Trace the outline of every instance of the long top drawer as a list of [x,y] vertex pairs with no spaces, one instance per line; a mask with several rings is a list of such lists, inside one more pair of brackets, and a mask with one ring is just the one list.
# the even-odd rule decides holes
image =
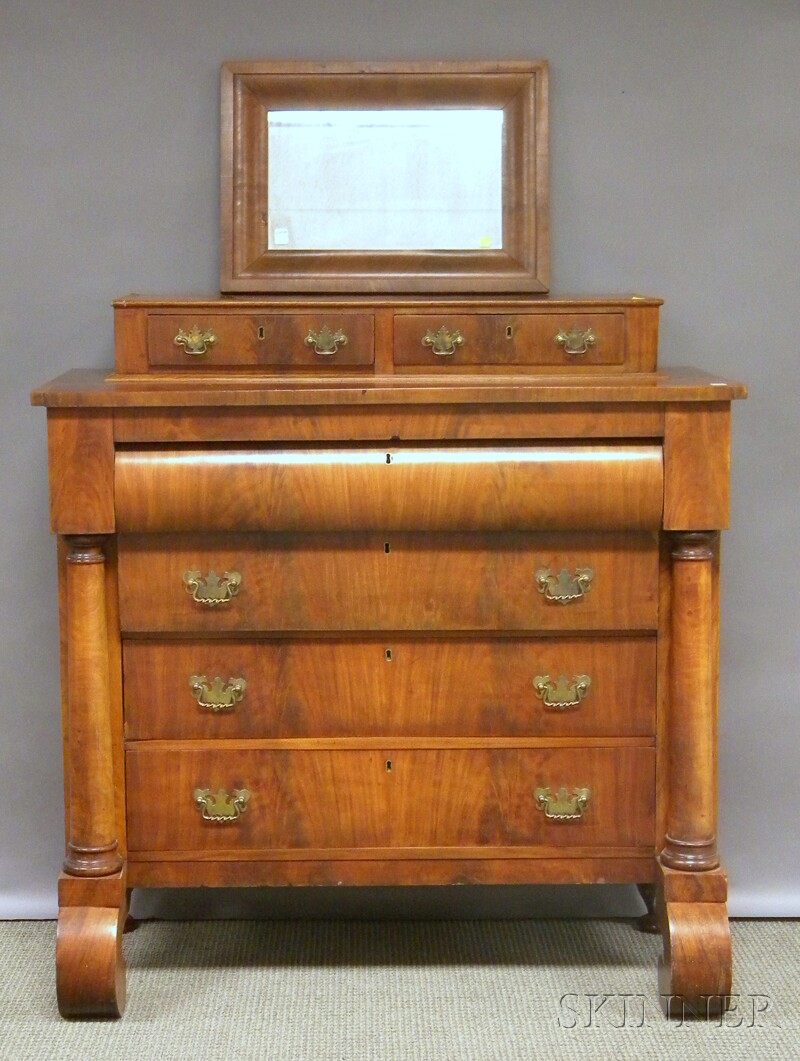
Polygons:
[[608,445],[404,446],[295,449],[249,448],[120,449],[116,455],[115,501],[117,528],[122,531],[150,532],[206,530],[334,531],[359,530],[456,531],[478,530],[493,531],[572,529],[657,529],[662,521],[663,467],[661,445],[637,443]]

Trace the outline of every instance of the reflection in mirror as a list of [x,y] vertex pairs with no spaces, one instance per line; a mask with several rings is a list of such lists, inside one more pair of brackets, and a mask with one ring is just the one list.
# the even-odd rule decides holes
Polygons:
[[503,109],[470,109],[444,110],[268,111],[268,250],[496,250],[502,248]]

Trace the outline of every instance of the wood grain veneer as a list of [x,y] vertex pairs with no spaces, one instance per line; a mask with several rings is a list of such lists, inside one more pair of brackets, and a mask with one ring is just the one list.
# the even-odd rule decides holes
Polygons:
[[[119,535],[120,622],[125,633],[420,630],[651,630],[656,628],[658,600],[658,553],[655,535],[475,534],[371,534],[325,535],[321,534]],[[197,604],[187,592],[182,577],[189,570],[242,573],[242,586],[237,596],[219,608]],[[591,591],[568,606],[547,600],[536,588],[535,573],[541,568],[576,570],[590,567],[594,573]]]
[[[389,744],[378,750],[252,750],[247,744],[221,749],[193,749],[175,743],[167,747],[129,747],[126,759],[128,794],[128,836],[131,851],[173,851],[233,854],[239,847],[255,851],[406,848],[411,856],[418,848],[453,848],[455,853],[496,855],[505,847],[646,847],[652,844],[654,751],[648,748],[490,749],[396,749]],[[592,791],[586,814],[576,821],[550,821],[536,805],[535,787],[586,786]],[[234,822],[221,824],[204,821],[192,795],[197,787],[216,791],[221,785],[228,790],[246,788],[251,794],[246,811]]]
[[317,448],[127,449],[116,452],[115,511],[120,532],[190,531],[200,525],[209,530],[332,531],[365,530],[443,531],[450,530],[496,531],[558,529],[657,529],[661,521],[664,490],[661,446],[640,444],[595,446],[401,446],[390,443],[382,447]]
[[[396,365],[421,365],[457,371],[465,365],[498,364],[508,366],[531,365],[550,366],[567,365],[573,370],[584,366],[619,365],[625,360],[625,313],[488,313],[480,314],[456,311],[448,314],[396,314],[394,324],[394,360]],[[436,332],[444,324],[450,331],[458,330],[464,341],[451,355],[436,355],[430,346],[423,345],[422,340],[428,331]],[[568,355],[556,339],[557,333],[574,328],[594,334],[594,342],[581,354]]]
[[[168,739],[286,738],[338,736],[582,736],[653,735],[655,731],[655,638],[651,637],[425,638],[391,634],[383,638],[308,638],[250,641],[127,641],[124,646],[126,736],[129,740]],[[248,683],[242,701],[229,710],[215,711],[200,707],[188,680],[194,675],[243,679]],[[577,707],[563,710],[548,708],[537,694],[532,681],[542,675],[573,677],[586,674],[592,679],[589,691]]]
[[[193,369],[269,366],[282,368],[301,367],[334,372],[343,366],[370,366],[374,360],[374,322],[371,314],[337,311],[330,313],[264,313],[260,314],[226,313],[194,313],[150,314],[148,318],[148,357],[150,366]],[[345,333],[348,341],[331,355],[319,355],[305,340],[312,331],[318,332],[325,325]],[[204,354],[190,354],[174,342],[180,330],[187,332],[194,327],[213,334],[216,340]]]

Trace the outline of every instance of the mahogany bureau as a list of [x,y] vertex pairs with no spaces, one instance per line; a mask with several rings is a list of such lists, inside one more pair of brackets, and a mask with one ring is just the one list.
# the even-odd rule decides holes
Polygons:
[[57,993],[63,1015],[120,1014],[124,1004],[122,930],[132,887],[583,882],[632,882],[653,893],[664,942],[659,991],[696,1007],[731,991],[731,954],[724,873],[715,850],[719,531],[728,524],[730,404],[745,388],[695,371],[656,369],[659,300],[638,297],[570,302],[517,296],[366,296],[155,301],[133,297],[116,303],[116,372],[70,371],[32,395],[48,412],[52,528],[59,544],[68,855],[59,884]]

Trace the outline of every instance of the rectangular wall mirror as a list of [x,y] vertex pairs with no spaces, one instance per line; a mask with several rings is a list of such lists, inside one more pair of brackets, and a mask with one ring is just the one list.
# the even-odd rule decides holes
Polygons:
[[221,287],[224,292],[546,292],[550,281],[547,203],[547,69],[545,63],[332,64],[228,63],[222,69],[222,110]]

